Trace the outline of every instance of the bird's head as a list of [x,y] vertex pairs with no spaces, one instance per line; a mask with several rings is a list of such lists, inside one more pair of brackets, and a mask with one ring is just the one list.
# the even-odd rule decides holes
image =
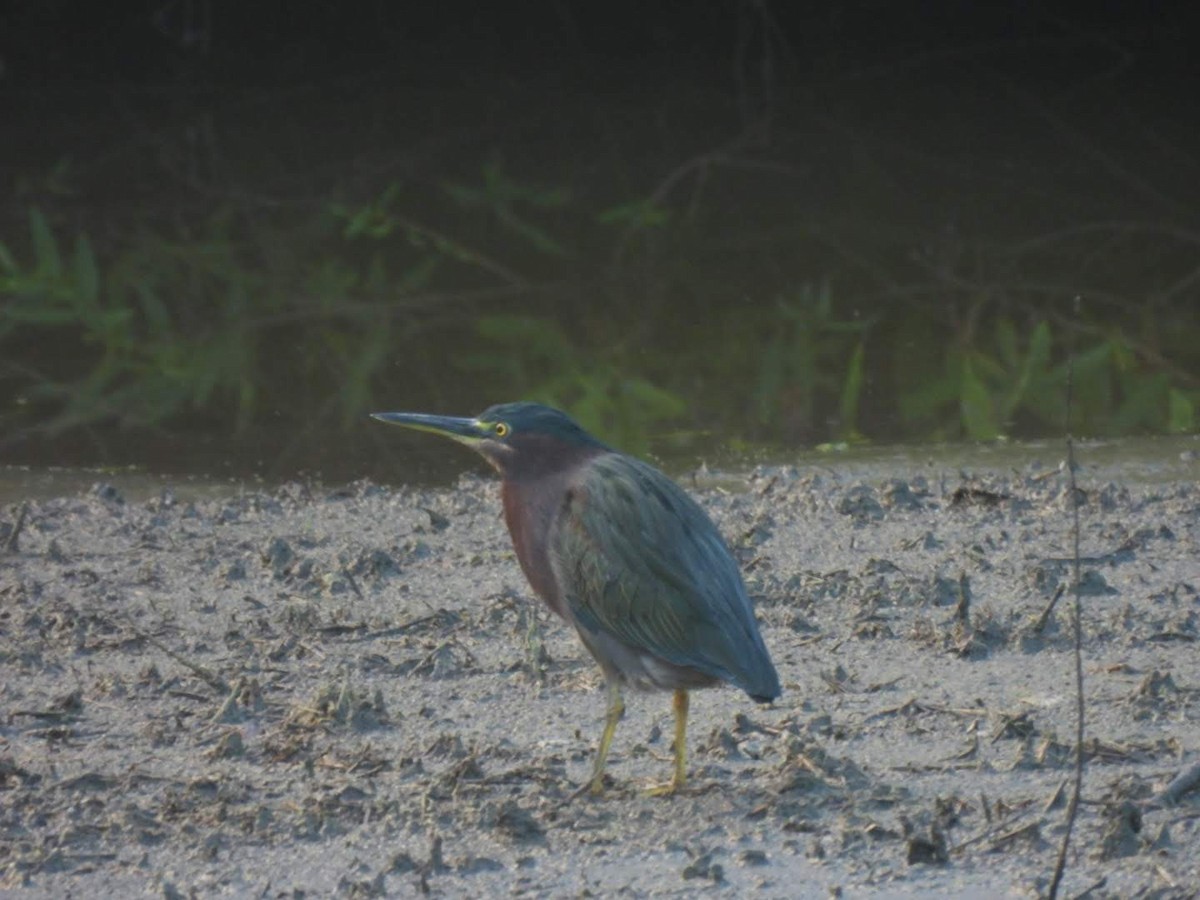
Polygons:
[[550,474],[610,449],[589,434],[571,418],[557,409],[531,402],[515,402],[492,406],[473,419],[412,413],[373,413],[373,417],[382,421],[444,436],[464,444],[477,451],[507,479],[520,479]]

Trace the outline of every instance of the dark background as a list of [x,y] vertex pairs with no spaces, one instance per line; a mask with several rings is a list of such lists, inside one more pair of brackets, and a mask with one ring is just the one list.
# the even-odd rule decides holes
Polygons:
[[[707,456],[715,447],[800,446],[830,440],[916,440],[1056,435],[1064,427],[1064,361],[1074,352],[1089,360],[1075,426],[1091,434],[1193,432],[1199,396],[1200,183],[1195,4],[1061,3],[367,3],[41,2],[0,6],[2,241],[19,264],[0,337],[7,394],[0,457],[15,462],[139,464],[161,469],[291,472],[317,469],[334,478],[377,470],[383,437],[362,418],[373,407],[466,413],[522,395],[566,405],[591,427],[631,448]],[[68,257],[81,234],[94,249],[111,318],[90,320],[30,274],[43,271],[29,215],[36,208]],[[316,298],[319,261],[376,273]],[[365,238],[345,223],[375,202],[377,230]],[[630,217],[638,202],[668,217],[654,226]],[[159,296],[162,315],[137,298]]]
[[[736,40],[766,28],[780,44],[781,65],[799,75],[845,79],[893,76],[940,60],[1007,69],[1024,83],[1052,90],[1086,70],[1096,77],[1122,76],[1129,85],[1153,84],[1184,102],[1190,91],[1186,78],[1196,74],[1194,27],[1198,22],[1194,4],[894,2],[716,3],[660,2],[386,3],[297,2],[282,4],[199,2],[88,3],[81,0],[36,0],[6,4],[3,15],[6,79],[10,87],[71,81],[161,84],[188,72],[237,84],[277,84],[366,70],[384,70],[398,78],[438,79],[475,86],[491,74],[538,80],[550,87],[579,80],[597,87],[654,82],[667,77],[694,78],[718,91],[728,91]],[[1091,61],[1109,60],[1110,70],[1087,64]]]

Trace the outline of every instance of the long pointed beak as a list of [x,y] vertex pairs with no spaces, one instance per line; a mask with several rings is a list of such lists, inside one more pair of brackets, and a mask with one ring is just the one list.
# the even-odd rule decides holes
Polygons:
[[370,414],[377,420],[421,431],[437,434],[471,446],[475,445],[487,435],[484,427],[474,419],[413,413],[386,412]]

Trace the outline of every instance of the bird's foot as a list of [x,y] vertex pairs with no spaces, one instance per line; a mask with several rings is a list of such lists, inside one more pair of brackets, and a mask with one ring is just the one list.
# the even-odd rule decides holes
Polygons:
[[598,791],[590,782],[580,786],[571,792],[562,802],[563,805],[573,802],[586,795],[595,797],[600,795],[602,788]]
[[568,796],[564,802],[570,802],[576,800],[585,795],[596,797],[602,796],[605,792],[606,788],[604,776],[602,775],[593,778],[586,783],[577,788]]
[[685,785],[685,780],[681,778],[673,778],[671,781],[661,784],[649,786],[646,790],[646,796],[655,797],[664,797],[683,792]]

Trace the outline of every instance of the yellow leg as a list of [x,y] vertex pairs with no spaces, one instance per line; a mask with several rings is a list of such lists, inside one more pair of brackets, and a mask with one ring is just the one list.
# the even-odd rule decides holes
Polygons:
[[624,713],[625,708],[618,683],[613,679],[608,685],[608,705],[605,723],[590,783],[590,791],[594,796],[603,793],[603,777],[606,761],[616,728]]
[[674,739],[675,759],[675,770],[672,780],[668,783],[650,788],[648,793],[653,796],[665,796],[670,795],[683,788],[686,781],[686,730],[689,707],[689,696],[687,690],[677,689],[674,693],[673,703],[675,715],[675,735]]

